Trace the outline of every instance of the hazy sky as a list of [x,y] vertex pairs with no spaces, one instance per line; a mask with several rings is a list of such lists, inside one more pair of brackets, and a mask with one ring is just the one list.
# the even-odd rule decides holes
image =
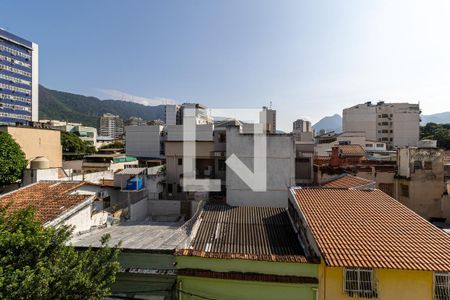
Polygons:
[[450,110],[450,1],[392,1],[298,1],[227,0],[219,1],[82,0],[72,1],[29,1],[1,0],[0,27],[40,44],[40,82],[50,88],[106,98],[122,99],[151,104],[193,101],[202,103],[214,108],[257,108],[270,103],[277,110],[279,129],[289,130],[294,119],[306,117],[314,122],[324,116],[342,112],[344,107],[372,100],[420,102],[423,112],[427,114]]

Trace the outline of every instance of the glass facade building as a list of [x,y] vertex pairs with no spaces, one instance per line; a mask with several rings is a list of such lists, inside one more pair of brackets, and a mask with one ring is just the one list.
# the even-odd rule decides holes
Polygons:
[[38,45],[0,29],[0,124],[28,124],[32,121],[38,121]]

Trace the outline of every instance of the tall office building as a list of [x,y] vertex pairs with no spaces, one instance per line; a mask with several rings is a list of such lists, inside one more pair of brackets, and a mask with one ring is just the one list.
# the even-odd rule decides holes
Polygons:
[[262,124],[265,131],[272,134],[276,133],[276,110],[271,109],[266,107],[267,106],[263,106],[262,110],[259,115],[259,123]]
[[0,124],[17,124],[15,123],[27,124],[31,121],[38,121],[38,45],[0,29]]
[[419,140],[420,112],[419,104],[399,103],[391,103],[379,102],[373,105],[370,101],[343,110],[343,132],[354,131],[364,132],[367,140],[374,140],[386,143],[388,149],[392,149],[396,147],[417,146]]
[[123,119],[121,119],[118,115],[114,115],[109,113],[106,113],[99,117],[98,127],[98,131],[100,136],[106,136],[111,137],[115,139],[119,138],[123,135],[124,131],[124,124]]

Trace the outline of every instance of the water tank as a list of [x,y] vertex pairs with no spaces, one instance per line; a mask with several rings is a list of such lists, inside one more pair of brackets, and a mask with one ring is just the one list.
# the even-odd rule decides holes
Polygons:
[[45,169],[49,168],[49,160],[46,158],[42,156],[38,156],[30,162],[30,168],[33,169]]

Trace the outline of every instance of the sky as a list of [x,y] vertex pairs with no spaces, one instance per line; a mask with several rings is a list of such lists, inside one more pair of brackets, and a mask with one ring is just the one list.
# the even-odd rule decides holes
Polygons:
[[295,119],[304,118],[314,122],[327,115],[341,114],[343,108],[369,101],[403,102],[420,103],[423,113],[427,114],[450,111],[450,1],[444,0],[417,1],[413,0],[375,1],[347,0],[343,1],[233,0],[214,1],[164,0],[79,0],[75,1],[31,0],[1,0],[0,27],[39,44],[40,58],[40,83],[49,88],[107,99],[127,100],[150,105],[165,103],[199,102],[215,109],[252,109],[271,105],[277,112],[278,129],[289,131]]

